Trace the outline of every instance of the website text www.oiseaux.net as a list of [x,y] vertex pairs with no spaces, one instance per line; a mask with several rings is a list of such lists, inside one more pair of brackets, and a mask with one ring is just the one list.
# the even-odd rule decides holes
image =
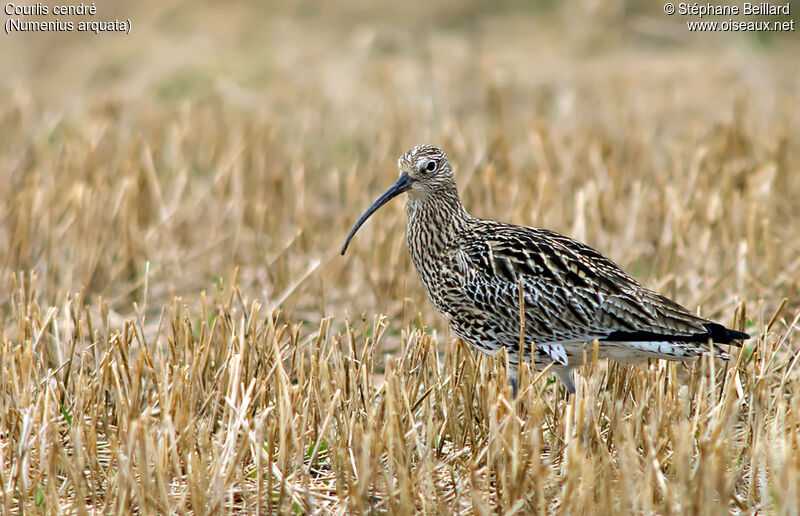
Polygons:
[[687,21],[687,26],[690,31],[720,31],[724,32],[733,31],[764,31],[773,32],[794,31],[794,20],[782,21],[742,21],[730,19],[725,21]]

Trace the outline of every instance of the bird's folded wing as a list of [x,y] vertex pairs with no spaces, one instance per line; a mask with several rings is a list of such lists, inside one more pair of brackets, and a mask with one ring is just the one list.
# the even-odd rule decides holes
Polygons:
[[453,266],[460,269],[463,292],[482,309],[508,314],[508,320],[512,320],[514,313],[519,314],[519,287],[522,286],[526,320],[526,331],[535,341],[550,342],[604,338],[612,333],[641,332],[678,336],[705,333],[708,321],[693,314],[676,303],[644,287],[614,263],[590,247],[557,233],[546,230],[498,224],[490,234],[476,236],[473,240],[464,242],[454,254]]

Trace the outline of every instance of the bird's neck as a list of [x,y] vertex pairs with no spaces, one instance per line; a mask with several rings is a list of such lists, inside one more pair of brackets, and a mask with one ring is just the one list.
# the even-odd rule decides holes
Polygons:
[[410,251],[415,262],[424,256],[444,252],[456,245],[459,238],[467,229],[471,218],[462,204],[457,189],[453,186],[434,193],[423,196],[417,196],[409,195],[406,207],[408,219],[407,238]]

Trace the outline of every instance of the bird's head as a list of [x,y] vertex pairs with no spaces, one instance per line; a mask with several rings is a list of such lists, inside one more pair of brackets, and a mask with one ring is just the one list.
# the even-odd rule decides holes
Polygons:
[[400,175],[397,181],[373,203],[363,214],[352,228],[341,251],[341,255],[345,253],[350,241],[360,227],[372,214],[389,201],[402,193],[407,192],[413,200],[422,200],[440,190],[451,188],[455,188],[452,169],[444,152],[440,149],[431,145],[421,145],[412,148],[403,154],[398,161]]
[[407,191],[412,198],[420,199],[444,187],[450,187],[453,183],[453,176],[452,169],[444,152],[440,149],[431,145],[422,145],[411,148],[398,159],[398,166],[401,181],[405,175],[410,179],[403,181],[408,183]]

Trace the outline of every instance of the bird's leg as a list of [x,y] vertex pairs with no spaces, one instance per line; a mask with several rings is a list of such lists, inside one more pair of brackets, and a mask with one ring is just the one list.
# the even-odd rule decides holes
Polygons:
[[552,369],[553,371],[558,377],[563,384],[566,390],[568,395],[575,394],[576,391],[573,379],[572,368],[561,366],[553,366]]
[[508,368],[508,379],[512,389],[512,393],[514,398],[516,399],[518,392],[518,377],[519,365],[517,364],[509,363]]

